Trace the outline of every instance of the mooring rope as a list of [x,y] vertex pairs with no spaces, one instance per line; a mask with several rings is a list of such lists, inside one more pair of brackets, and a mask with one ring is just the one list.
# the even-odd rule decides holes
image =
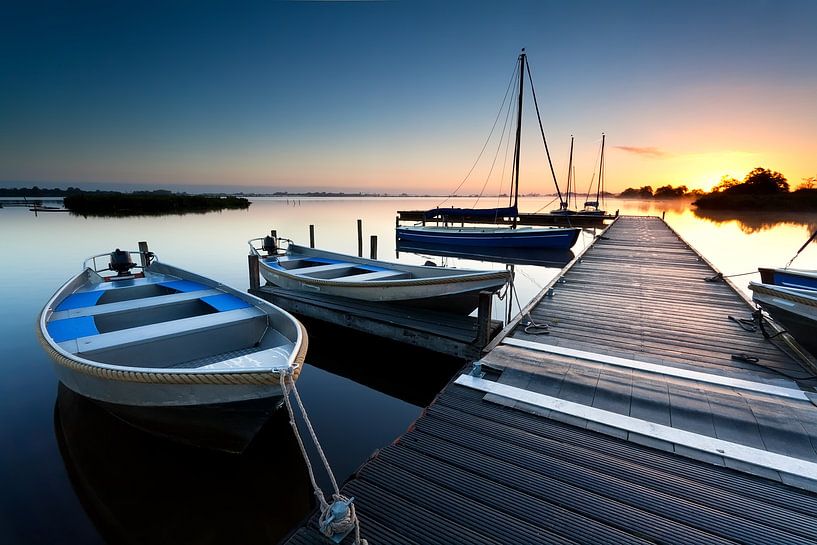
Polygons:
[[747,272],[728,275],[723,275],[723,272],[718,272],[711,277],[705,277],[704,280],[708,282],[715,282],[720,281],[726,278],[729,278],[743,276],[759,273],[755,270],[753,271]]
[[[354,498],[348,498],[341,494],[335,478],[325,454],[320,444],[294,382],[291,378],[289,370],[281,375],[280,383],[285,404],[289,414],[290,422],[307,467],[314,494],[320,505],[319,527],[321,532],[328,537],[338,534],[345,535],[354,530],[355,534],[354,541],[355,545],[368,545],[367,540],[360,538],[360,526],[353,502]],[[327,502],[323,492],[317,484],[312,466],[296,422],[293,408],[289,396],[290,391],[293,393],[303,419],[333,487],[332,503]]]
[[[528,317],[528,323],[524,326],[523,330],[526,334],[533,335],[538,335],[549,334],[549,325],[536,323],[532,317],[529,310],[523,314]],[[515,299],[521,315],[523,311],[514,282],[513,277],[511,277],[509,284],[511,287],[510,291]]]
[[735,322],[737,324],[744,330],[748,332],[756,332],[757,328],[755,325],[754,313],[752,319],[740,318],[730,315],[727,316],[728,319]]

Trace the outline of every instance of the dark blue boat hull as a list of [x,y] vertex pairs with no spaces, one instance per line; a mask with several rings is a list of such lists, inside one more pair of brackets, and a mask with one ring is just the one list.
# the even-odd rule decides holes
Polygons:
[[760,268],[761,277],[763,283],[786,287],[802,289],[810,289],[817,290],[817,278],[815,278],[801,274],[794,270],[788,270]]
[[420,231],[402,228],[397,228],[397,241],[407,241],[430,244],[490,248],[529,248],[552,249],[570,249],[576,242],[581,230],[577,228],[542,230],[535,231],[524,229],[507,229],[507,233],[451,230],[451,232],[427,231]]

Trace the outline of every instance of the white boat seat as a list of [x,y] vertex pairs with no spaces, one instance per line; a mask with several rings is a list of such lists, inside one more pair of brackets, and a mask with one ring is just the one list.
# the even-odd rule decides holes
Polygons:
[[58,311],[53,313],[50,319],[56,320],[86,316],[93,316],[111,313],[140,309],[153,308],[169,304],[192,300],[223,293],[222,291],[214,289],[206,289],[208,290],[191,291],[124,301],[70,309],[71,310]]
[[[267,316],[264,312],[253,306],[243,308],[152,324],[95,335],[81,337],[59,343],[60,347],[71,353],[78,354],[115,349],[133,348],[133,352],[138,352],[139,346],[149,343],[158,345],[157,341],[164,339],[175,339],[197,333],[206,333],[211,330],[224,328],[228,326],[239,326],[243,327],[249,322]],[[190,349],[196,348],[190,345]]]
[[249,349],[232,353],[208,357],[183,363],[173,368],[183,368],[216,371],[221,371],[243,369],[256,369],[260,370],[279,369],[285,369],[289,367],[289,360],[294,346],[293,342],[267,349]]
[[338,278],[334,280],[340,281],[351,282],[389,280],[407,279],[412,277],[408,272],[389,270],[384,270]]
[[357,265],[353,263],[334,263],[332,264],[320,265],[295,269],[289,272],[299,275],[310,275],[332,271],[336,271],[353,268]]

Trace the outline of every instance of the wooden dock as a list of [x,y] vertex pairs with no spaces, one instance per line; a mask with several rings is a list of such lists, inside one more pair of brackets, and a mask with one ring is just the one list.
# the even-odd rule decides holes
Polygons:
[[[407,434],[374,455],[343,487],[343,493],[356,498],[363,536],[375,543],[817,543],[817,399],[814,373],[789,345],[770,342],[757,330],[728,318],[746,319],[753,310],[743,295],[724,282],[705,282],[717,272],[659,218],[621,217],[496,339],[474,370],[454,378]],[[288,544],[329,543],[316,529],[314,518],[288,538]],[[529,318],[551,328],[546,336],[524,333]]]
[[370,334],[468,360],[476,359],[488,343],[502,328],[502,322],[491,319],[491,293],[480,294],[480,305],[477,317],[463,316],[429,310],[390,304],[366,302],[339,297],[292,291],[267,285],[251,288],[249,292],[278,306],[296,315],[318,320]]

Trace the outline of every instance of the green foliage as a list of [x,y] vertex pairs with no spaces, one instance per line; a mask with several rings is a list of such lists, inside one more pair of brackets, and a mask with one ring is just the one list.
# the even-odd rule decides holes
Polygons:
[[727,175],[724,175],[721,179],[720,183],[711,191],[715,192],[724,191],[736,186],[740,184],[741,182],[735,178]]
[[651,186],[643,186],[640,188],[628,188],[619,195],[620,198],[628,198],[649,199],[653,197],[653,190]]
[[801,184],[797,191],[790,192],[787,180],[781,173],[758,167],[749,172],[742,182],[738,182],[732,178],[724,177],[719,185],[710,193],[702,196],[692,203],[700,209],[709,210],[767,210],[810,211],[817,210],[817,191],[814,186],[817,179],[804,179],[805,184]]
[[116,216],[181,214],[191,212],[200,213],[230,209],[247,209],[251,203],[247,199],[233,196],[224,197],[199,195],[177,194],[162,190],[157,191],[132,193],[104,192],[82,193],[66,196],[64,200],[64,206],[75,213],[87,216]]
[[56,188],[51,189],[45,188],[39,188],[37,185],[30,188],[20,187],[22,188],[0,188],[0,197],[62,197],[67,195],[80,193],[83,191],[78,188],[70,187],[64,190]]
[[656,189],[654,194],[654,198],[659,199],[670,199],[681,198],[685,196],[688,190],[687,186],[683,185],[676,187],[670,185],[666,185]]
[[797,191],[813,189],[817,188],[817,176],[813,177],[803,178],[803,181],[798,186]]
[[751,195],[785,193],[789,191],[789,185],[786,179],[781,173],[758,167],[747,174],[742,183],[736,184],[724,189],[724,193]]
[[683,198],[689,196],[688,190],[687,186],[683,185],[676,187],[669,185],[658,187],[654,192],[651,186],[643,186],[640,188],[629,188],[619,194],[619,198],[656,199],[672,199]]

